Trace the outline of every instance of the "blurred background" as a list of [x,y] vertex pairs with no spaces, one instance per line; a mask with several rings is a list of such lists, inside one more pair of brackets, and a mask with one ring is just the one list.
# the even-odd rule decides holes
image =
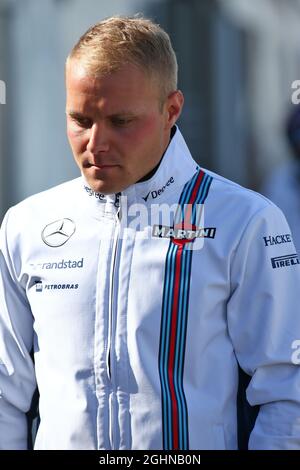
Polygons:
[[74,44],[87,28],[102,18],[115,14],[131,15],[140,12],[160,23],[170,34],[179,61],[179,87],[183,90],[186,99],[184,111],[179,124],[195,159],[203,166],[252,189],[259,190],[272,170],[292,158],[285,136],[284,123],[291,107],[292,83],[300,78],[300,0],[51,0],[0,0],[0,79],[5,85],[5,104],[0,104],[0,221],[7,208],[28,196],[75,177],[79,174],[70,151],[65,133],[65,112],[64,63],[67,55]]

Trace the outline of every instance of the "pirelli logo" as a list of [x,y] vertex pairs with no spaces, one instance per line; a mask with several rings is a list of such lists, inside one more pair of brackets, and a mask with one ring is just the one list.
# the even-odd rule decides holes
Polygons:
[[271,258],[271,261],[273,269],[280,268],[297,265],[298,264],[300,264],[299,258],[297,253],[293,254],[278,257],[274,258]]

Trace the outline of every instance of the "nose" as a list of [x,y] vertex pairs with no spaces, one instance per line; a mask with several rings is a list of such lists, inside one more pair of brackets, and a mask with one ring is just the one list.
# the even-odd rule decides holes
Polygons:
[[87,150],[92,154],[97,154],[101,152],[107,152],[109,148],[108,133],[106,129],[105,130],[105,125],[97,123],[94,123],[92,127],[90,129],[90,133],[89,140],[87,146]]

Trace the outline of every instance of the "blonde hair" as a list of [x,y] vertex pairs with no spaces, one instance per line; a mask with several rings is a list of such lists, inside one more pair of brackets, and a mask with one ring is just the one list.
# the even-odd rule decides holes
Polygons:
[[168,95],[177,89],[177,79],[178,67],[175,53],[168,35],[161,27],[150,20],[139,16],[129,17],[115,16],[99,22],[87,30],[73,48],[67,59],[67,63],[73,59],[79,60],[89,73],[93,76],[100,77],[106,74],[116,71],[126,64],[132,64],[137,66],[158,83],[161,101],[164,102]]

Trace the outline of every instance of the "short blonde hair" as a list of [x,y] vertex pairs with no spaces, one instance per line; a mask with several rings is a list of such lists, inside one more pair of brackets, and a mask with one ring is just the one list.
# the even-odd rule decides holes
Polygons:
[[79,60],[91,75],[99,77],[117,70],[129,63],[139,67],[151,78],[157,81],[160,91],[160,98],[163,103],[168,95],[177,89],[177,80],[178,68],[176,56],[167,33],[157,24],[148,19],[139,16],[129,17],[115,16],[97,23],[93,26],[81,37],[68,56],[67,63],[73,59]]

